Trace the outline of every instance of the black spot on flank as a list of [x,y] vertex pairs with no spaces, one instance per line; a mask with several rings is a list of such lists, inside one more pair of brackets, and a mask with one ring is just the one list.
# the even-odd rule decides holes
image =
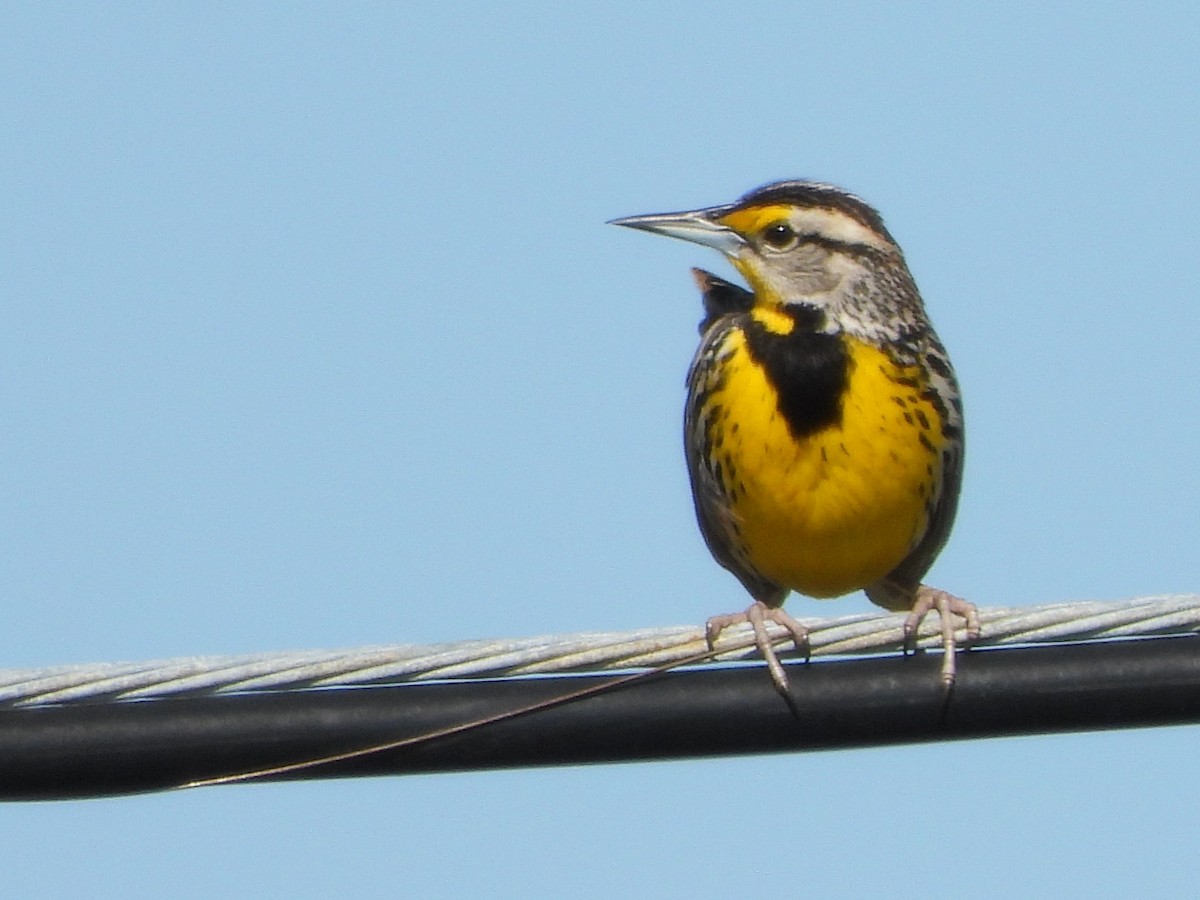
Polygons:
[[850,359],[841,336],[820,331],[825,321],[824,312],[802,304],[787,308],[795,325],[787,335],[771,331],[752,318],[746,317],[742,325],[751,357],[762,367],[777,396],[776,406],[793,436],[798,440],[841,422],[843,397],[848,383]]
[[897,396],[893,395],[891,399],[898,405],[902,408],[906,408],[907,404],[904,398]]
[[927,430],[931,427],[928,419],[923,410],[917,409],[915,412],[916,417],[922,429]]
[[911,413],[906,410],[903,414],[904,420],[910,425],[914,424],[914,420]]
[[894,379],[896,383],[906,387],[917,388],[921,385],[916,378],[907,376],[899,376]]
[[848,449],[844,443],[839,443],[840,448],[842,452],[846,457],[850,456]]
[[924,431],[918,433],[918,437],[921,444],[931,453],[936,452],[934,447],[924,432]]
[[827,449],[823,444],[821,447],[821,456],[822,462],[828,463]]
[[926,363],[932,371],[944,378],[949,378],[951,375],[951,371],[946,361],[939,356],[931,353],[926,356]]

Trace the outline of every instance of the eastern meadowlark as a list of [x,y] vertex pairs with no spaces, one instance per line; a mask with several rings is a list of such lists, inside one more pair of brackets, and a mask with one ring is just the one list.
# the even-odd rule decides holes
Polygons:
[[689,370],[684,432],[685,451],[699,527],[715,560],[739,579],[755,601],[745,612],[712,617],[705,627],[710,648],[727,625],[748,621],[778,689],[788,698],[786,674],[776,658],[764,622],[769,619],[787,628],[798,650],[807,651],[807,630],[781,608],[790,590],[816,597],[835,597],[863,588],[873,602],[889,610],[909,610],[904,627],[905,646],[911,646],[921,620],[934,608],[941,618],[943,684],[951,686],[955,672],[955,615],[965,617],[968,639],[979,636],[979,619],[973,604],[920,582],[950,535],[960,489],[964,447],[962,403],[951,363],[929,320],[902,253],[877,212],[858,197],[827,184],[789,180],[757,188],[733,204],[691,211],[616,219],[613,223],[695,242],[721,251],[751,286],[749,291],[702,270],[692,270],[705,300],[700,344]]

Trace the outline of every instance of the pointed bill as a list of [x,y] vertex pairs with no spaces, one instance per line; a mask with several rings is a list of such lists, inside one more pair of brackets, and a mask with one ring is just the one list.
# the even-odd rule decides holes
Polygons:
[[685,240],[715,249],[727,255],[735,255],[744,245],[744,240],[732,230],[716,221],[720,216],[729,211],[730,207],[723,206],[684,212],[644,215],[615,219],[609,223]]

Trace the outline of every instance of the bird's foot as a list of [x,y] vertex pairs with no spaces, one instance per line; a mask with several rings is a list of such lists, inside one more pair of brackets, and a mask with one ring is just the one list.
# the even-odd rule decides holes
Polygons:
[[778,692],[792,705],[787,676],[775,652],[771,638],[765,626],[765,621],[771,621],[786,629],[796,650],[807,659],[809,652],[808,630],[780,607],[771,607],[757,600],[743,612],[715,616],[708,619],[705,626],[706,641],[710,650],[714,649],[720,633],[729,626],[745,622],[751,625],[755,638],[756,646],[766,662],[773,682]]
[[956,643],[954,614],[962,617],[966,623],[966,644],[976,640],[980,634],[980,619],[975,605],[945,591],[920,584],[917,590],[916,598],[903,627],[904,652],[915,651],[917,631],[922,621],[930,611],[936,609],[940,618],[943,653],[941,680],[947,690],[953,686],[956,673]]

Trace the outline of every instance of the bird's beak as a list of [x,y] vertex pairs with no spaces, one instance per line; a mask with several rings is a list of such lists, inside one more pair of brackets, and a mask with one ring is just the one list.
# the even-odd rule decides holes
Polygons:
[[735,232],[717,221],[721,216],[730,211],[731,207],[722,206],[686,212],[644,215],[615,219],[609,223],[673,237],[713,248],[729,256],[735,255],[745,244],[744,239]]

